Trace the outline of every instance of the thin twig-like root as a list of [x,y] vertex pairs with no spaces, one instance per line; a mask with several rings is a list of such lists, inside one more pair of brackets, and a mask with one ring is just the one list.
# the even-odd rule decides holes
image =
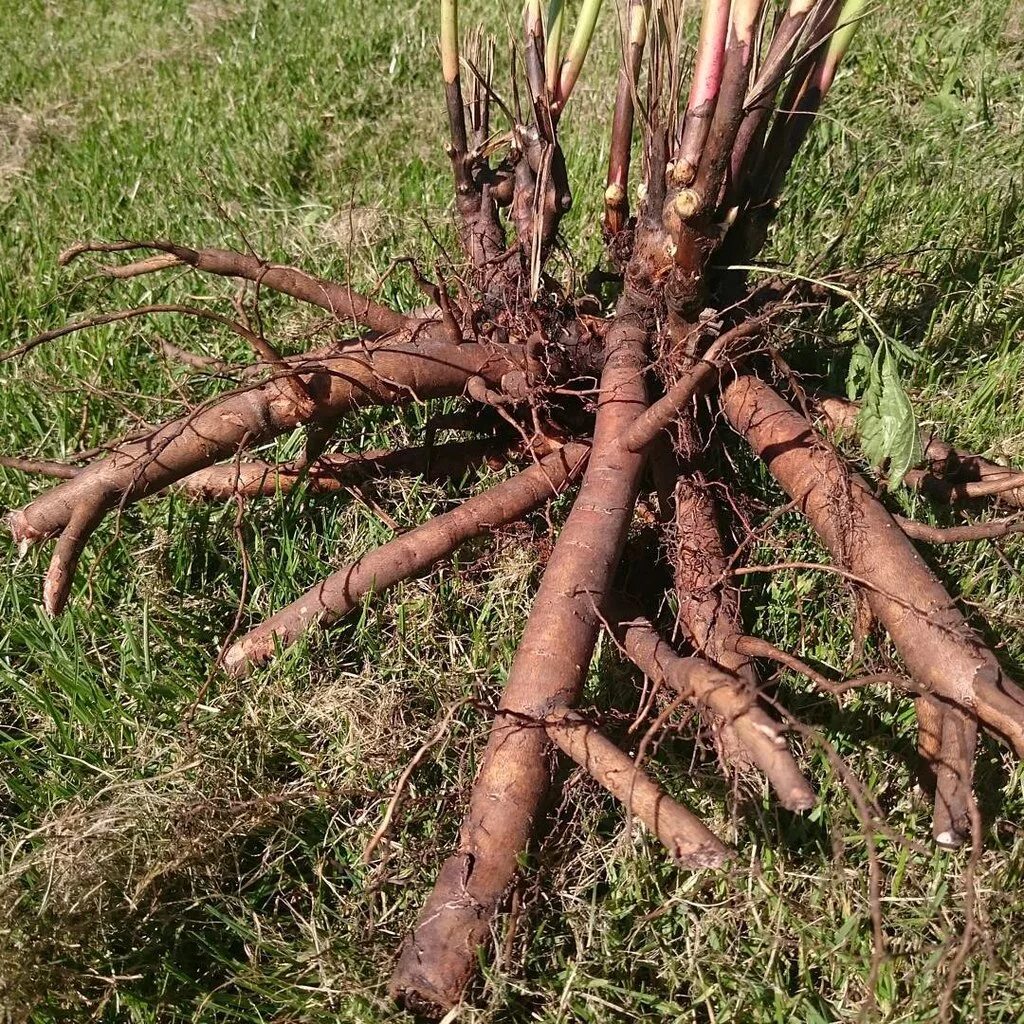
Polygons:
[[302,462],[278,464],[257,460],[245,460],[213,466],[185,477],[173,488],[194,497],[208,499],[228,499],[236,496],[257,497],[288,493],[304,480],[308,493],[321,494],[342,491],[351,486],[374,478],[401,475],[417,475],[429,480],[458,479],[471,470],[485,464],[496,470],[506,463],[511,453],[511,444],[487,438],[390,450],[372,450],[355,455],[327,454],[304,466]]
[[778,482],[796,502],[835,559],[864,583],[870,609],[890,634],[915,683],[927,693],[940,697],[973,715],[1024,755],[1024,691],[1004,673],[995,657],[972,630],[941,583],[928,568],[901,529],[860,478],[850,474],[830,445],[767,384],[752,377],[739,377],[723,394],[723,408],[734,428],[744,436]]
[[[925,468],[911,470],[904,477],[905,484],[925,494],[930,498],[945,503],[996,496],[1002,503],[1013,507],[1024,508],[1024,472],[1003,466],[977,455],[955,448],[933,436],[923,438]],[[831,428],[849,434],[856,433],[860,404],[830,395],[819,395],[813,400],[816,409]],[[944,541],[922,536],[925,541],[939,543]],[[987,538],[964,536],[967,540]]]
[[548,783],[547,732],[522,723],[542,721],[557,710],[574,706],[589,666],[600,625],[599,610],[610,587],[632,517],[644,459],[625,450],[618,439],[647,404],[643,378],[646,332],[639,319],[627,314],[614,320],[605,337],[606,361],[602,372],[592,454],[581,489],[549,560],[515,658],[472,793],[456,852],[446,860],[412,935],[407,938],[389,985],[393,997],[411,1007],[450,1007],[457,1002],[476,965],[479,947],[487,940],[496,907],[514,879]]
[[806,662],[792,654],[759,637],[744,635],[731,638],[728,645],[737,652],[750,657],[772,661],[793,672],[804,676],[825,693],[836,695],[874,684],[894,684],[908,690],[912,686],[911,682],[903,677],[890,673],[873,673],[835,681],[831,680]]
[[937,527],[900,516],[894,517],[905,534],[913,540],[931,544],[941,544],[958,543],[997,539],[1024,531],[1024,517],[1018,514],[1014,516],[987,522],[948,527]]
[[[40,346],[81,331],[133,319],[164,314],[173,314],[211,321],[224,326],[259,350],[262,340],[243,324],[212,310],[183,304],[148,304],[103,313],[68,323],[35,335],[20,345],[0,355],[0,361],[5,361],[22,356]],[[283,362],[276,352],[271,351],[269,362],[279,364]]]
[[675,862],[690,868],[719,867],[729,858],[730,851],[692,812],[672,798],[623,752],[594,726],[575,711],[563,710],[549,716],[544,723],[547,734],[560,748],[615,797],[661,841]]
[[83,467],[64,462],[49,460],[41,460],[16,457],[0,456],[0,468],[5,468],[32,475],[48,477],[56,479],[71,479],[80,473]]
[[921,696],[915,702],[918,724],[918,750],[922,761],[923,789],[934,798],[933,837],[938,845],[954,849],[962,845],[970,830],[973,779],[977,737],[977,722],[957,708],[930,696]]
[[416,325],[417,321],[379,304],[344,285],[322,279],[297,268],[273,264],[258,257],[234,251],[211,248],[195,249],[164,240],[149,240],[114,243],[78,243],[61,254],[60,263],[65,264],[85,253],[105,253],[135,250],[157,250],[163,258],[152,257],[131,265],[107,268],[104,272],[110,276],[124,278],[155,272],[176,266],[189,266],[197,271],[256,282],[262,288],[282,293],[329,311],[338,321],[360,324],[381,333],[400,332]]
[[225,373],[231,371],[231,365],[225,361],[218,358],[193,352],[176,345],[165,339],[160,339],[159,345],[162,353],[169,361],[177,363],[195,370],[211,373]]
[[339,570],[234,643],[225,654],[223,664],[232,675],[240,675],[271,658],[276,648],[290,646],[314,625],[325,629],[359,606],[368,593],[379,592],[400,581],[420,574],[470,539],[518,519],[558,495],[582,468],[589,451],[586,445],[570,444],[545,457],[515,476],[462,503],[458,508],[436,517],[381,546]]
[[783,806],[793,811],[804,811],[813,806],[816,799],[814,790],[804,777],[790,752],[784,736],[785,729],[761,707],[747,679],[726,671],[701,658],[680,656],[663,640],[652,623],[628,605],[614,598],[608,605],[609,620],[613,633],[627,655],[653,683],[668,685],[680,696],[710,711],[730,726],[738,744],[753,764],[757,765],[770,781]]
[[144,438],[119,447],[109,455],[10,515],[9,522],[16,542],[26,546],[63,533],[75,516],[76,526],[60,549],[61,559],[52,566],[53,580],[45,606],[50,615],[60,613],[67,595],[67,587],[56,582],[74,565],[86,540],[105,513],[155,493],[193,473],[304,424],[327,425],[356,408],[370,404],[399,403],[415,399],[458,395],[473,375],[498,382],[505,373],[521,367],[522,349],[504,345],[499,352],[479,344],[453,344],[393,339],[294,366],[293,372],[301,374],[303,388],[313,398],[311,407],[297,401],[294,391],[278,378],[218,398],[185,417],[163,425]]

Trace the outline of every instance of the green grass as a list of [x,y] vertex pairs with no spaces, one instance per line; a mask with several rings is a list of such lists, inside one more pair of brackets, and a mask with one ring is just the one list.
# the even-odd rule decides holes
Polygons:
[[[382,990],[392,956],[455,836],[487,716],[468,704],[416,774],[382,862],[364,868],[359,857],[403,768],[455,700],[496,700],[536,584],[541,518],[368,605],[363,616],[240,685],[209,672],[243,595],[235,509],[164,496],[129,510],[92,542],[68,615],[50,623],[37,608],[43,553],[6,551],[0,589],[0,1016],[29,1021],[378,1021],[399,1019]],[[165,296],[229,297],[229,288],[188,277],[114,284],[58,270],[55,254],[78,237],[156,236],[237,246],[372,288],[396,254],[433,255],[452,231],[431,3],[86,1],[36,2],[0,6],[0,349],[84,311]],[[959,444],[1024,464],[1024,228],[1019,215],[1024,137],[1024,20],[1011,0],[927,0],[868,20],[796,171],[767,258],[804,273],[859,270],[858,292],[885,328],[921,353],[910,381],[919,413]],[[460,1021],[854,1021],[862,1011],[872,957],[865,842],[852,802],[819,748],[807,742],[802,757],[823,798],[806,820],[781,812],[757,785],[740,801],[684,727],[662,737],[655,770],[741,852],[727,873],[680,872],[580,773],[567,773],[547,839],[533,851],[509,957],[474,988]],[[986,850],[971,883],[966,858],[929,848],[929,813],[912,791],[913,710],[892,693],[851,693],[836,706],[783,675],[780,696],[795,713],[827,736],[877,798],[896,837],[879,839],[887,957],[879,970],[877,1020],[931,1022],[963,924],[965,886],[973,884],[980,932],[956,986],[957,1020],[1024,1021],[1021,957],[1024,777],[999,747],[987,743],[979,772]],[[203,325],[163,318],[80,334],[0,367],[0,421],[5,451],[59,457],[178,410],[220,385],[165,363],[158,338],[241,361],[235,340]],[[343,560],[388,537],[386,526],[360,504],[298,495],[248,505],[241,530],[250,568],[243,623],[260,619]],[[849,598],[830,577],[790,574],[748,581],[750,625],[775,643],[844,671],[854,665]],[[1024,675],[1022,542],[937,552],[935,564],[1009,667]],[[565,125],[565,144],[577,202],[565,226],[575,272],[585,272],[600,249],[597,219],[611,61],[606,50],[587,71]],[[633,716],[637,679],[604,647],[590,677],[587,704]],[[370,415],[343,425],[342,450],[418,438],[424,411]],[[411,524],[452,503],[460,489],[407,482],[381,488],[379,498],[398,521]],[[848,343],[865,326],[846,308],[815,325],[830,344],[824,373],[841,382]],[[806,528],[786,517],[756,557],[822,558]],[[300,349],[317,318],[284,302],[266,303],[277,337]],[[42,485],[0,470],[0,504],[18,507]],[[752,496],[777,504],[780,495],[738,450],[738,471]],[[382,288],[388,302],[417,303],[407,276],[393,275]],[[498,35],[517,7],[474,4]],[[872,645],[874,663],[890,664],[892,651]],[[938,522],[923,503],[897,500]]]

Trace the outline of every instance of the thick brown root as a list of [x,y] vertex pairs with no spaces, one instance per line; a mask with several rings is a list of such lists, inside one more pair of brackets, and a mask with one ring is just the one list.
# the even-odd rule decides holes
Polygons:
[[521,368],[522,350],[511,345],[495,349],[478,344],[454,345],[399,337],[295,366],[305,389],[314,399],[311,408],[297,401],[295,393],[277,378],[215,400],[186,417],[165,424],[145,438],[124,445],[64,483],[47,492],[8,518],[15,540],[25,547],[61,533],[76,519],[76,528],[58,552],[63,556],[50,567],[44,602],[49,614],[59,614],[68,593],[63,577],[76,561],[90,533],[106,513],[157,492],[196,471],[233,456],[242,449],[265,442],[300,425],[328,425],[355,408],[376,403],[394,403],[460,394],[474,375],[498,384],[505,373]]
[[722,403],[729,420],[766,462],[771,473],[798,505],[838,563],[849,569],[864,587],[871,610],[888,631],[918,687],[942,698],[976,717],[1011,744],[1019,755],[1024,755],[1024,691],[1004,673],[994,655],[973,632],[946,591],[885,508],[873,497],[864,481],[848,472],[835,452],[802,417],[766,384],[752,377],[741,377],[726,389]]
[[458,508],[436,517],[385,544],[339,570],[234,643],[225,653],[223,666],[236,677],[269,660],[277,648],[291,645],[312,627],[326,628],[358,607],[365,596],[422,573],[470,539],[518,519],[557,496],[584,466],[589,450],[585,445],[570,444],[545,457],[515,476],[462,503]]
[[915,702],[918,724],[918,750],[922,761],[923,789],[934,798],[933,837],[938,845],[954,849],[962,845],[970,830],[973,779],[977,737],[977,722],[956,708],[930,696],[921,696]]
[[614,599],[608,607],[612,631],[627,655],[653,683],[671,687],[679,696],[711,712],[730,728],[739,748],[769,779],[782,805],[792,811],[806,811],[817,801],[814,790],[804,777],[789,750],[784,734],[784,728],[761,707],[747,677],[725,671],[703,659],[681,657],[664,641],[650,621]]
[[549,782],[546,731],[531,725],[575,704],[590,663],[600,624],[599,611],[618,565],[636,498],[644,458],[624,450],[618,439],[647,404],[643,379],[645,330],[635,318],[628,316],[615,320],[605,339],[607,358],[602,375],[593,450],[581,490],[551,556],[513,664],[473,791],[456,852],[446,861],[412,934],[406,940],[389,986],[393,997],[411,1007],[449,1008],[457,1002],[476,965],[479,947],[486,941],[497,906],[516,875]]
[[565,710],[552,715],[544,723],[547,734],[559,747],[616,798],[660,840],[675,862],[689,868],[719,867],[729,858],[730,851],[691,811],[673,799],[621,750],[576,712]]

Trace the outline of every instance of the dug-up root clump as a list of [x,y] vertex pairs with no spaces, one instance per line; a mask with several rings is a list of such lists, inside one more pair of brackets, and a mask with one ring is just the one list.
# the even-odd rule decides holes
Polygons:
[[[892,427],[905,402],[889,353],[879,353],[861,407],[827,395],[809,395],[779,355],[797,311],[823,298],[817,289],[784,276],[751,282],[742,270],[763,248],[790,165],[834,79],[859,17],[856,1],[706,2],[689,93],[672,91],[686,69],[676,24],[684,5],[628,0],[621,13],[622,60],[613,108],[604,212],[606,316],[595,315],[595,297],[569,294],[545,270],[572,198],[557,132],[587,52],[597,4],[587,3],[566,49],[535,3],[528,3],[510,91],[498,86],[493,47],[460,48],[457,2],[442,0],[441,54],[461,263],[408,268],[428,303],[414,315],[393,310],[343,284],[243,253],[159,239],[77,244],[62,259],[99,259],[101,272],[122,281],[174,271],[243,281],[253,302],[269,291],[324,310],[338,329],[330,345],[283,355],[254,312],[236,303],[236,316],[182,303],[131,307],[81,320],[28,340],[9,357],[94,326],[165,314],[212,322],[248,343],[255,359],[233,390],[73,464],[5,457],[4,464],[60,479],[8,518],[15,544],[52,546],[41,597],[48,615],[65,613],[89,538],[104,519],[172,488],[208,501],[254,499],[299,487],[329,496],[386,475],[464,479],[480,466],[509,467],[507,478],[343,566],[221,651],[222,671],[244,677],[313,630],[328,630],[382,590],[426,572],[459,549],[571,494],[571,505],[547,561],[484,749],[459,836],[397,958],[389,992],[410,1009],[441,1015],[460,1001],[536,830],[551,779],[552,751],[583,768],[649,830],[682,869],[717,868],[735,852],[577,708],[600,632],[678,708],[697,709],[726,765],[764,774],[781,806],[798,813],[814,807],[817,791],[788,742],[803,727],[762,685],[770,662],[803,673],[826,693],[882,683],[917,709],[920,750],[934,787],[934,839],[944,847],[962,844],[977,817],[971,782],[979,729],[1024,755],[1024,696],[917,550],[917,545],[1005,536],[1022,528],[1017,517],[943,531],[898,517],[832,442],[830,431],[860,432],[876,463],[937,502],[986,499],[1019,508],[1024,476],[931,439],[923,450],[912,426]],[[784,569],[831,572],[892,639],[904,673],[836,680],[744,630],[743,573]],[[723,452],[745,444],[821,540],[831,564],[746,565],[754,537],[735,545]],[[328,449],[340,421],[372,406],[395,407],[442,398],[463,402],[474,437],[398,450],[339,453]],[[308,438],[301,458],[277,465],[256,450],[299,427]],[[632,545],[639,523],[658,543]],[[635,135],[642,143],[642,167],[630,167]]]

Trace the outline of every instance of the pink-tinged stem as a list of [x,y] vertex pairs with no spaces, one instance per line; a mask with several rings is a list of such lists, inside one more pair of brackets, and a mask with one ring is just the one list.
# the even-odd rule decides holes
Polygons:
[[646,41],[649,0],[630,0],[627,15],[627,35],[621,60],[613,119],[605,202],[604,226],[607,235],[613,237],[624,229],[629,215],[628,188],[634,115],[634,100],[637,90],[641,64]]
[[725,207],[740,205],[745,197],[745,184],[753,163],[761,150],[770,117],[774,109],[779,87],[791,65],[800,37],[809,15],[815,7],[832,0],[792,0],[785,15],[777,27],[757,76],[744,101],[744,113],[730,159],[729,192]]
[[[743,115],[743,106],[749,83],[750,70],[753,59],[756,28],[764,0],[734,0],[725,52],[718,98],[705,143],[700,153],[695,177],[691,197],[682,196],[694,209],[688,216],[700,217],[717,206],[733,148]],[[679,215],[687,220],[687,202],[679,204]]]
[[794,72],[767,140],[758,173],[759,193],[755,198],[758,202],[771,201],[778,196],[795,155],[810,129],[822,99],[821,85],[825,82],[825,68],[832,38],[839,20],[842,6],[839,0],[827,0],[815,13],[815,21],[807,34],[807,55]]
[[704,0],[703,11],[693,74],[682,137],[676,157],[675,179],[681,186],[692,182],[700,156],[708,135],[721,84],[725,60],[725,50],[730,21],[730,0]]
[[865,0],[846,0],[839,17],[839,24],[833,34],[823,60],[816,70],[813,82],[819,93],[819,102],[824,99],[833,82],[837,68],[847,51],[862,17],[861,13],[865,5]]
[[445,94],[451,141],[449,149],[457,190],[468,191],[471,187],[470,174],[467,162],[468,145],[463,98],[460,77],[458,0],[441,0],[440,45]]

